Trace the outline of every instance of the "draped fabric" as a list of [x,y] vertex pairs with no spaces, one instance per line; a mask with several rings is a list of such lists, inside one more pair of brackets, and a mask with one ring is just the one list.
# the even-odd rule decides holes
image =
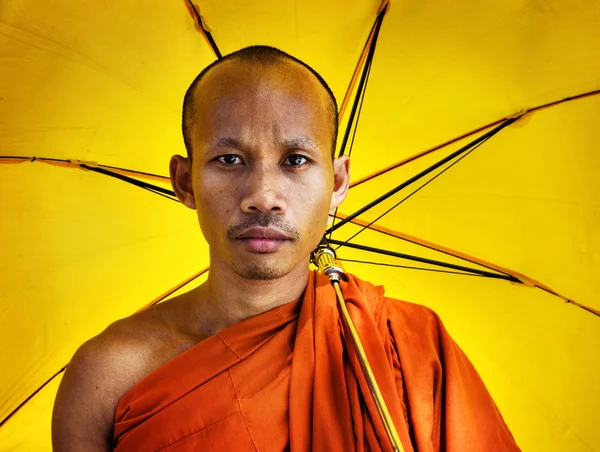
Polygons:
[[[272,451],[289,449],[293,451],[388,451],[392,450],[338,312],[335,295],[327,279],[312,271],[303,298],[238,323],[197,344],[139,382],[122,398],[116,410],[114,432],[115,451],[152,450],[249,450]],[[446,331],[437,315],[428,308],[384,297],[383,289],[351,275],[342,288],[348,307],[406,451],[519,451],[512,436],[474,367]]]

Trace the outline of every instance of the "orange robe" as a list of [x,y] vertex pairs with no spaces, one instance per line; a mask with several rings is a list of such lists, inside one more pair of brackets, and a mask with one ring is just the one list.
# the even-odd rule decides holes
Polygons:
[[[339,314],[334,292],[327,278],[312,271],[303,299],[274,309],[234,325],[203,341],[172,360],[135,385],[120,401],[116,409],[114,431],[114,451],[293,451],[392,451],[376,410],[349,337],[345,332]],[[406,452],[420,451],[475,452],[520,451],[478,374],[466,356],[448,334],[436,314],[425,307],[384,297],[383,290],[351,275],[342,287],[349,309]]]

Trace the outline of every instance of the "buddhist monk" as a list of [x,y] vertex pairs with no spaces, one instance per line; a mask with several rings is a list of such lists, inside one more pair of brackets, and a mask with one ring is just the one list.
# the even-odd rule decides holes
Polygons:
[[[183,205],[197,212],[200,229],[210,248],[210,269],[207,281],[191,291],[110,325],[106,330],[80,347],[66,370],[55,403],[53,419],[53,444],[56,451],[312,451],[389,451],[393,450],[336,302],[334,290],[326,277],[308,269],[310,256],[323,237],[330,212],[344,200],[349,186],[349,157],[334,158],[338,118],[335,98],[324,80],[306,64],[274,48],[259,46],[238,50],[208,67],[193,81],[186,94],[183,111],[183,133],[188,156],[173,155],[169,165],[173,189]],[[383,289],[350,274],[340,286],[404,451],[490,452],[519,450],[499,411],[470,361],[448,334],[437,315],[425,307],[384,297]]]

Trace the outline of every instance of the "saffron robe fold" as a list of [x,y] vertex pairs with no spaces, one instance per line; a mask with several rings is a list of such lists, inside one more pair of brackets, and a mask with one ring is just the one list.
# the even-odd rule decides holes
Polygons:
[[[327,278],[311,271],[303,299],[279,307],[234,325],[203,341],[175,358],[142,380],[123,396],[116,408],[114,430],[114,451],[283,451],[392,451],[349,337],[344,330],[333,289]],[[520,451],[478,374],[464,353],[448,334],[437,315],[429,308],[384,297],[383,289],[349,274],[349,281],[341,285],[348,307],[406,452],[420,451],[477,452]]]

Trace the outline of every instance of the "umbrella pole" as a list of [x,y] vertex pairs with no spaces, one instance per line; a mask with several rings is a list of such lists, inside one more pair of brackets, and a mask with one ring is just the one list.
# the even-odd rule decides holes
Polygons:
[[399,436],[378,385],[357,331],[351,318],[344,298],[340,286],[340,280],[347,279],[344,270],[336,264],[334,250],[326,243],[325,238],[312,254],[312,260],[318,268],[320,272],[328,277],[336,293],[337,298],[343,321],[351,336],[364,375],[366,379],[372,396],[392,447],[395,452],[404,452]]

